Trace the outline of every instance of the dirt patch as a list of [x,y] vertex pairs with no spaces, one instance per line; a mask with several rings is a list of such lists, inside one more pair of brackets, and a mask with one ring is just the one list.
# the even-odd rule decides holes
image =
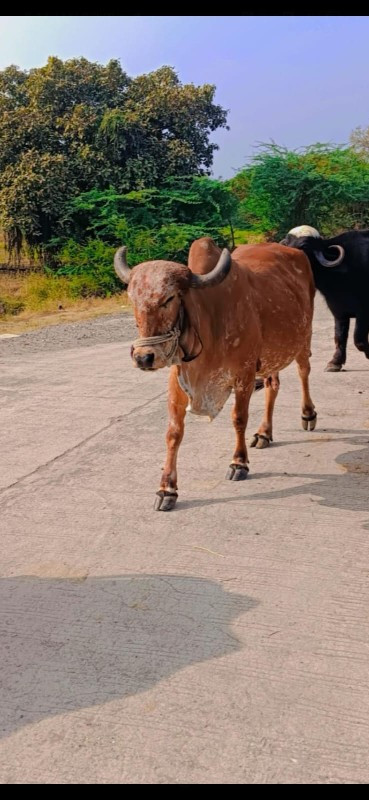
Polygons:
[[[42,351],[58,351],[78,347],[87,347],[114,342],[129,341],[135,338],[136,334],[135,322],[132,314],[122,309],[118,314],[96,312],[95,316],[72,317],[68,314],[64,319],[60,318],[55,322],[51,324],[49,314],[43,327],[25,332],[18,331],[18,335],[13,338],[0,339],[0,357],[35,353]],[[11,333],[16,334],[15,326],[11,326]],[[6,332],[0,329],[0,333]]]
[[126,300],[126,294],[116,296],[109,298],[91,298],[77,301],[69,307],[43,313],[27,311],[21,312],[17,317],[11,316],[7,316],[2,320],[0,316],[0,334],[10,333],[13,334],[20,334],[46,327],[88,320],[103,316],[130,310]]
[[350,461],[341,462],[339,466],[344,470],[351,473],[362,474],[369,474],[369,461],[360,460],[357,456],[352,462]]

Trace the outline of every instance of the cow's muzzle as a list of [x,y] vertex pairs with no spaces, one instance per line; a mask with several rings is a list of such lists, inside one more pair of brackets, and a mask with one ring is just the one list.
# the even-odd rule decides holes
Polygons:
[[160,335],[137,339],[133,342],[131,350],[131,355],[136,364],[140,369],[147,370],[151,370],[180,363],[180,358],[178,353],[179,347],[179,339],[181,335],[181,330],[175,326],[170,332]]
[[134,353],[133,357],[138,367],[143,370],[149,370],[153,369],[154,357],[154,353],[147,353],[144,355]]

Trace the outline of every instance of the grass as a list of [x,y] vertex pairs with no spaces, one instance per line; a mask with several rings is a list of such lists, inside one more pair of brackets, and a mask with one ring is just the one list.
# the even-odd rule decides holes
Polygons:
[[236,246],[246,244],[257,244],[265,242],[265,235],[262,233],[249,230],[243,230],[235,229],[234,234],[235,242]]
[[[265,242],[265,235],[259,231],[239,229],[235,228],[233,232],[235,244],[236,247],[240,245],[247,244],[256,244]],[[231,242],[231,229],[228,227],[224,227],[221,231],[224,236]]]
[[123,292],[106,298],[88,296],[82,296],[85,287],[80,279],[70,279],[62,277],[53,277],[41,273],[17,274],[0,273],[0,333],[20,333],[37,328],[107,314],[117,313],[123,309],[127,311],[129,307],[127,295]]

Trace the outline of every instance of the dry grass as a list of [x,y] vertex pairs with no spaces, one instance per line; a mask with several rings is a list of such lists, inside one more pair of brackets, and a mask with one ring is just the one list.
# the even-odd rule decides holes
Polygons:
[[[235,242],[235,246],[246,244],[256,244],[265,242],[265,236],[263,233],[252,231],[253,230],[234,229],[233,232]],[[222,228],[222,234],[230,240],[231,238],[231,231],[229,227]]]
[[56,278],[37,273],[32,273],[25,275],[0,274],[0,301],[11,304],[21,303],[24,309],[15,315],[8,313],[0,314],[0,333],[20,333],[41,327],[91,318],[102,315],[116,313],[124,309],[129,310],[128,298],[125,292],[106,298],[89,297],[85,298],[73,296],[73,286],[67,278]]
[[16,317],[4,317],[0,318],[0,335],[5,333],[20,334],[29,331],[52,325],[62,324],[91,319],[98,316],[109,315],[123,311],[129,311],[129,306],[122,297],[117,296],[113,298],[95,298],[88,300],[84,300],[76,301],[70,308],[61,310],[56,312],[40,313],[22,312]]

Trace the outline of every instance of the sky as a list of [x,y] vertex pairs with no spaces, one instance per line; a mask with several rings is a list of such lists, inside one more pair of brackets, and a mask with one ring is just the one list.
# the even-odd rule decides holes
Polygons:
[[230,131],[217,131],[214,140],[221,146],[214,160],[213,177],[229,178],[253,156],[259,143],[272,141],[293,149],[317,142],[346,143],[355,126],[369,126],[369,16],[61,16],[0,16],[0,70],[12,63],[24,69],[43,65],[50,54],[65,59],[82,56],[101,63],[117,57],[126,72],[133,77],[168,64],[174,68],[183,82],[216,84],[216,102],[228,110]]

